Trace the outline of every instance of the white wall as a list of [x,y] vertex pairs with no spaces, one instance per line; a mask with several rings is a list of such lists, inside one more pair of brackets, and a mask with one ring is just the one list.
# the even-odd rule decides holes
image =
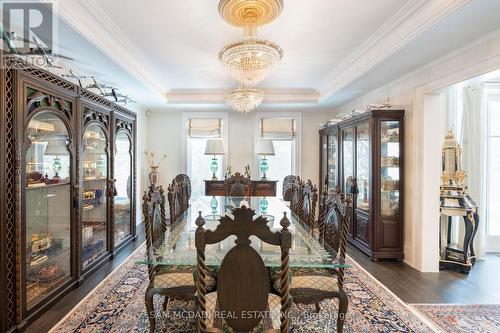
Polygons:
[[[160,167],[160,184],[165,187],[177,174],[187,171],[183,170],[182,141],[182,126],[186,126],[182,122],[182,111],[158,110],[150,110],[145,132],[146,142],[146,149],[154,152],[158,155],[166,153],[167,158]],[[256,167],[253,145],[256,122],[255,113],[244,115],[234,112],[228,112],[228,162],[234,172],[243,172],[245,165],[250,164],[253,176],[259,173]],[[314,184],[319,184],[319,141],[318,132],[320,123],[332,118],[332,113],[324,112],[302,111],[301,140],[301,177],[312,180]]]
[[128,105],[127,108],[136,113],[137,117],[137,148],[136,175],[137,179],[136,194],[136,223],[138,224],[143,221],[142,212],[142,198],[144,191],[148,185],[148,182],[146,182],[147,176],[147,165],[144,161],[144,154],[143,152],[146,147],[146,138],[145,134],[147,130],[146,111],[139,106],[132,105]]
[[435,248],[435,244],[428,245],[424,242],[435,242],[438,238],[427,240],[428,233],[434,232],[431,222],[423,224],[423,221],[434,221],[436,206],[427,199],[436,193],[429,193],[431,187],[439,189],[439,180],[426,179],[425,166],[433,165],[435,158],[429,151],[434,151],[434,146],[441,147],[443,141],[442,130],[430,130],[443,128],[446,119],[440,115],[424,114],[424,96],[451,85],[500,68],[500,31],[496,31],[488,36],[431,63],[365,95],[355,101],[336,110],[337,113],[347,113],[356,108],[361,109],[372,103],[382,101],[389,97],[395,109],[399,106],[406,109],[406,139],[405,182],[406,186],[405,199],[405,226],[404,237],[405,261],[412,266],[423,271],[437,271]]

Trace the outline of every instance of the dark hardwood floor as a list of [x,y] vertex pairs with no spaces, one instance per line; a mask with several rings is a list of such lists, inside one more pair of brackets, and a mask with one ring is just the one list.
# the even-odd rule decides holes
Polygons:
[[143,243],[145,238],[144,229],[144,225],[143,223],[137,226],[137,237],[136,241],[129,244],[118,253],[113,260],[109,261],[102,266],[76,289],[71,291],[60,300],[51,308],[29,326],[26,331],[36,333],[43,332],[47,332],[69,312],[90,292],[104,279],[111,273]]
[[447,303],[470,304],[500,304],[500,256],[495,254],[488,255],[486,259],[477,262],[469,274],[463,274],[458,271],[442,270],[438,273],[422,273],[404,263],[396,261],[383,261],[373,262],[368,257],[352,246],[348,246],[348,254],[378,280],[405,302],[410,303]]

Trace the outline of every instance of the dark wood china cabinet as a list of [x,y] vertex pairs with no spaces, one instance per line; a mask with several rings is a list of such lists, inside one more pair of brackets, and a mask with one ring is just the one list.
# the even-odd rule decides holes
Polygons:
[[135,114],[107,100],[39,68],[34,68],[11,58],[4,58],[1,70],[0,104],[1,110],[0,141],[1,159],[0,179],[1,213],[0,298],[0,331],[22,330],[68,290],[77,286],[102,263],[112,258],[113,253],[135,238],[134,202],[135,184]]
[[350,192],[351,179],[356,179],[357,185],[357,193],[354,199],[354,216],[349,231],[349,242],[374,259],[403,259],[403,234],[404,214],[403,205],[404,183],[404,110],[370,110],[364,113],[323,128],[319,131],[320,137],[320,176],[323,180],[327,175],[328,191],[336,185],[340,186],[344,192]]

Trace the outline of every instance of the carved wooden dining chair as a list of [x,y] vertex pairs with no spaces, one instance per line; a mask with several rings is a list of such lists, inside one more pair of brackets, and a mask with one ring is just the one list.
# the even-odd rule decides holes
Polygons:
[[[316,312],[320,311],[320,302],[327,299],[338,298],[339,302],[337,322],[337,332],[343,332],[343,328],[346,316],[348,305],[348,299],[343,287],[344,285],[344,272],[345,268],[342,266],[335,269],[324,269],[320,268],[316,269],[311,268],[293,269],[290,287],[290,292],[294,303],[301,304],[315,304]],[[338,264],[345,264],[346,249],[347,243],[347,235],[352,208],[352,200],[350,196],[344,200],[342,195],[338,192],[329,194],[325,191],[323,197],[323,211],[319,217],[325,221],[325,228],[324,232],[326,245],[337,249],[331,253],[333,258]],[[279,291],[279,284],[277,284],[275,278],[274,288]]]
[[303,201],[303,188],[304,184],[302,180],[298,176],[293,180],[292,191],[292,195],[290,203],[290,210],[295,214],[300,217],[302,209]]
[[289,175],[284,178],[282,188],[283,201],[291,201],[293,196],[293,192],[294,188],[293,189],[295,179],[298,177],[294,175]]
[[180,206],[182,212],[185,212],[189,206],[189,202],[191,195],[191,182],[189,177],[185,174],[178,174],[174,179],[179,185],[180,192],[178,197]]
[[251,197],[251,179],[237,172],[229,178],[224,179],[224,188],[226,197]]
[[[147,259],[151,262],[148,266],[149,283],[145,295],[145,300],[150,326],[150,332],[154,332],[155,326],[155,318],[153,302],[154,295],[161,295],[165,296],[163,307],[167,307],[169,299],[174,299],[193,300],[196,290],[193,273],[193,267],[185,266],[169,266],[154,264],[156,259],[153,253],[154,246],[159,246],[164,240],[167,224],[165,204],[166,200],[163,188],[151,185],[149,191],[144,193],[142,207],[145,220],[146,245],[147,251]],[[213,289],[215,285],[213,274],[209,271],[207,282],[207,289]]]
[[316,222],[316,211],[318,198],[317,189],[316,185],[313,185],[311,180],[309,180],[303,185],[302,200],[303,202],[300,214],[301,222],[306,225],[312,233],[317,227]]
[[191,196],[191,184],[190,180],[188,176],[184,174],[179,174],[174,178],[172,182],[168,187],[168,192],[167,196],[169,205],[169,211],[170,223],[174,223],[178,220],[180,216],[186,212],[189,207],[189,200]]
[[[195,238],[198,265],[197,294],[199,310],[202,315],[197,320],[197,332],[201,333],[210,332],[224,332],[228,326],[236,332],[248,332],[257,327],[265,332],[290,332],[290,325],[288,314],[292,301],[289,295],[289,250],[291,246],[291,235],[288,229],[290,222],[285,214],[280,223],[282,227],[281,231],[274,232],[269,228],[267,218],[260,216],[254,220],[255,211],[244,206],[232,210],[233,219],[227,216],[222,217],[216,229],[212,231],[204,229],[205,221],[200,212],[196,223],[197,227]],[[212,293],[206,293],[206,284],[205,249],[207,245],[219,243],[230,236],[236,236],[235,245],[225,256],[219,270],[217,280],[217,291]],[[251,245],[250,236],[255,236],[265,243],[280,246],[281,250],[281,270],[282,274],[279,280],[281,291],[280,296],[270,293],[269,273],[260,255]],[[233,315],[222,318],[224,313]]]

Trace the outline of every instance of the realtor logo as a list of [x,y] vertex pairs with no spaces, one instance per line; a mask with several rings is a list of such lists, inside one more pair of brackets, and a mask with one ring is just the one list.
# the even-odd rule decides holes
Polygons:
[[1,48],[4,53],[10,53],[28,57],[31,56],[40,56],[46,60],[53,52],[54,41],[53,38],[54,20],[52,3],[40,2],[29,2],[5,1],[0,3],[2,16],[0,24],[0,32],[3,40]]

